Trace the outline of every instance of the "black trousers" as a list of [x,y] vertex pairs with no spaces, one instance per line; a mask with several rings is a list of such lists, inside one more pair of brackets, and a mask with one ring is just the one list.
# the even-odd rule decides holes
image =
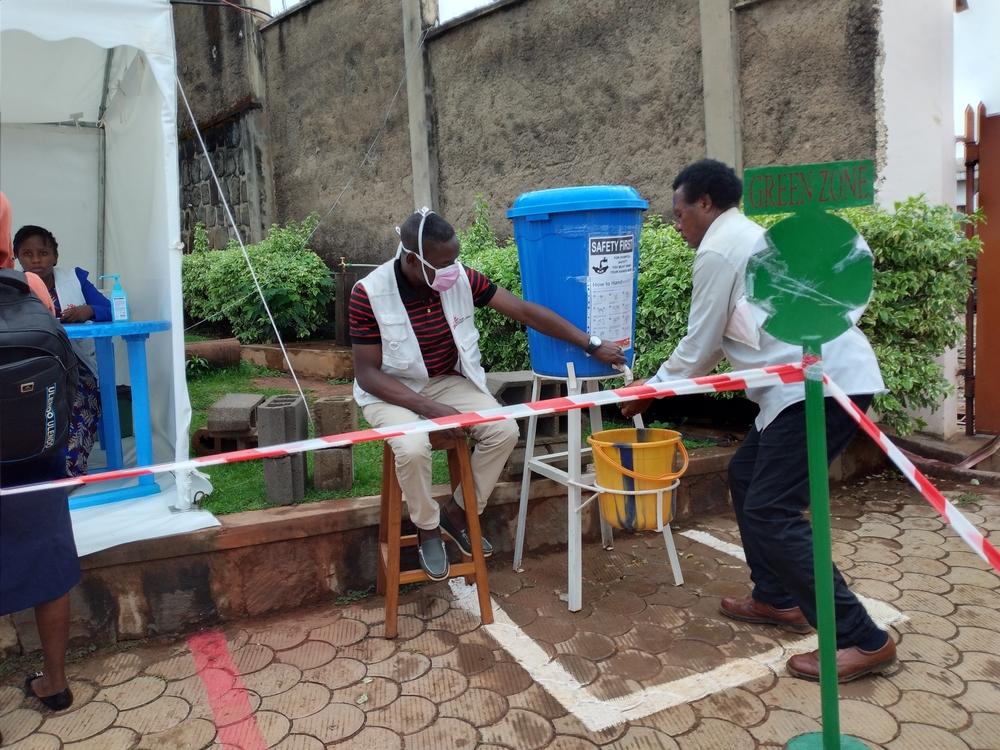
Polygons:
[[[734,456],[729,467],[729,481],[735,513],[754,586],[752,597],[761,602],[781,609],[798,605],[814,628],[817,622],[816,611],[811,526],[803,514],[810,506],[804,401],[785,408],[761,433],[754,427]],[[834,565],[833,569],[838,649],[866,642],[878,637],[876,626]],[[837,457],[847,446],[857,430],[855,422],[831,397],[825,403],[829,462]],[[867,409],[873,397],[867,395],[851,397],[861,408]]]

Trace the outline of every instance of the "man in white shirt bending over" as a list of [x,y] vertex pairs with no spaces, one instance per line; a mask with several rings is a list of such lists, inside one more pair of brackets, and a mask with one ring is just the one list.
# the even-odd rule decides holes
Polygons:
[[[809,503],[803,387],[802,383],[747,389],[747,397],[761,407],[756,422],[729,465],[730,490],[753,586],[750,597],[721,599],[720,613],[735,620],[779,626],[800,633],[816,626],[811,527],[804,515]],[[687,166],[674,181],[673,210],[678,231],[696,251],[693,269],[693,287],[687,334],[648,383],[707,375],[724,356],[737,371],[801,361],[802,348],[774,339],[762,329],[762,314],[745,299],[745,273],[749,256],[766,248],[764,229],[738,211],[743,185],[733,170],[723,163],[706,159]],[[847,681],[884,669],[895,660],[895,642],[874,623],[834,567],[838,680]],[[855,326],[823,347],[824,370],[865,410],[884,386],[875,354],[856,324],[864,309],[852,311]],[[856,432],[856,424],[832,398],[825,399],[830,461],[845,449]],[[818,651],[794,656],[786,664],[791,675],[816,680],[819,676]],[[622,411],[628,418],[648,408],[649,401],[624,404]],[[859,236],[859,249],[871,251]]]

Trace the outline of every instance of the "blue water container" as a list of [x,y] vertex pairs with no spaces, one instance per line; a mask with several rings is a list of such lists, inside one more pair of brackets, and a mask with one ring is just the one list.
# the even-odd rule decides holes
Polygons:
[[[628,366],[633,365],[640,230],[647,203],[634,188],[626,186],[582,186],[522,193],[506,213],[512,222],[518,251],[524,298],[553,310],[579,328],[605,340],[618,342],[624,347]],[[572,362],[577,376],[586,377],[617,375],[611,367],[587,356],[582,349],[529,329],[528,336],[532,370],[544,376],[567,377],[567,362]]]

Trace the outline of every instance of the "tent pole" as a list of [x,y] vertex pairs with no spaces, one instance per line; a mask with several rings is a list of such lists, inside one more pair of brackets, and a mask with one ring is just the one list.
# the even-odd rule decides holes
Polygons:
[[99,109],[97,125],[99,129],[98,178],[98,208],[97,239],[97,272],[98,276],[104,275],[105,271],[106,204],[106,169],[107,165],[106,132],[103,121],[108,101],[108,90],[114,53],[114,48],[107,50],[104,72],[101,101]]

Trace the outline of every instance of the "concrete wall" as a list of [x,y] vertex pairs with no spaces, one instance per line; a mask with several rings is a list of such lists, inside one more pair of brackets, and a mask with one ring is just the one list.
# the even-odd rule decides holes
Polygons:
[[374,150],[359,171],[362,159],[382,126],[388,103],[404,75],[400,0],[318,0],[305,4],[262,30],[270,143],[273,155],[276,221],[300,220],[312,212],[325,213],[334,203],[347,183],[354,179],[338,205],[317,231],[311,246],[332,264],[343,254],[356,263],[384,259],[395,249],[396,241],[392,228],[412,211],[409,140],[405,93],[396,98]]
[[[491,204],[496,228],[506,235],[510,226],[502,213],[522,191],[590,182],[634,184],[650,202],[653,213],[669,213],[671,179],[683,165],[706,154],[706,118],[712,118],[703,96],[701,47],[706,33],[725,50],[720,31],[700,28],[713,1],[687,0],[659,3],[646,0],[533,0],[506,3],[467,22],[432,30],[424,57],[412,56],[411,65],[426,66],[431,175],[440,210],[459,227],[469,224],[477,193]],[[357,263],[388,258],[396,245],[392,229],[414,206],[407,96],[415,93],[401,90],[385,120],[386,107],[404,75],[402,0],[309,0],[261,29],[263,125],[273,164],[273,221],[285,222],[330,209],[348,182],[350,186],[319,230],[312,245],[333,265],[342,255]],[[768,0],[731,11],[738,73],[731,84],[745,165],[876,156],[877,0],[824,0],[822,4]],[[240,51],[253,52],[239,21],[201,8],[177,14],[181,69],[199,111],[222,111],[232,104],[217,89],[227,89],[230,100],[253,88],[238,82]],[[381,128],[378,143],[359,171],[359,163]],[[253,79],[255,66],[247,64],[245,75]],[[198,18],[205,29],[189,28]]]
[[[211,125],[253,103],[260,104],[259,93],[255,88],[251,62],[254,51],[255,22],[245,14],[220,6],[173,5],[175,39],[177,43],[177,74],[200,125]],[[179,123],[182,130],[191,127],[183,106],[179,103]]]
[[878,48],[878,19],[877,0],[827,0],[803,3],[798,0],[770,0],[736,10],[741,70],[743,158],[746,167],[876,157],[876,67]]
[[502,213],[521,192],[535,189],[590,183],[622,183],[636,186],[657,214],[669,210],[672,178],[686,162],[703,156],[705,147],[697,0],[652,3],[599,0],[535,0],[512,5],[456,27],[429,42],[438,155],[441,209],[451,221],[468,226],[477,192],[483,194],[493,210],[497,228],[509,234],[510,226]]
[[[878,201],[887,207],[908,196],[924,194],[931,203],[955,204],[955,151],[953,115],[953,42],[954,4],[951,0],[883,0],[880,32],[882,85],[876,110],[879,118],[879,162]],[[934,411],[922,411],[917,414],[927,422],[926,431],[947,438],[957,433],[958,394],[953,393]],[[959,375],[958,352],[952,349],[937,360],[949,382],[957,386]]]
[[923,192],[931,203],[949,203],[953,202],[955,177],[952,73],[954,4],[948,0],[883,0],[880,29],[882,85],[877,110],[880,126],[878,195],[880,203],[890,208],[894,202]]

